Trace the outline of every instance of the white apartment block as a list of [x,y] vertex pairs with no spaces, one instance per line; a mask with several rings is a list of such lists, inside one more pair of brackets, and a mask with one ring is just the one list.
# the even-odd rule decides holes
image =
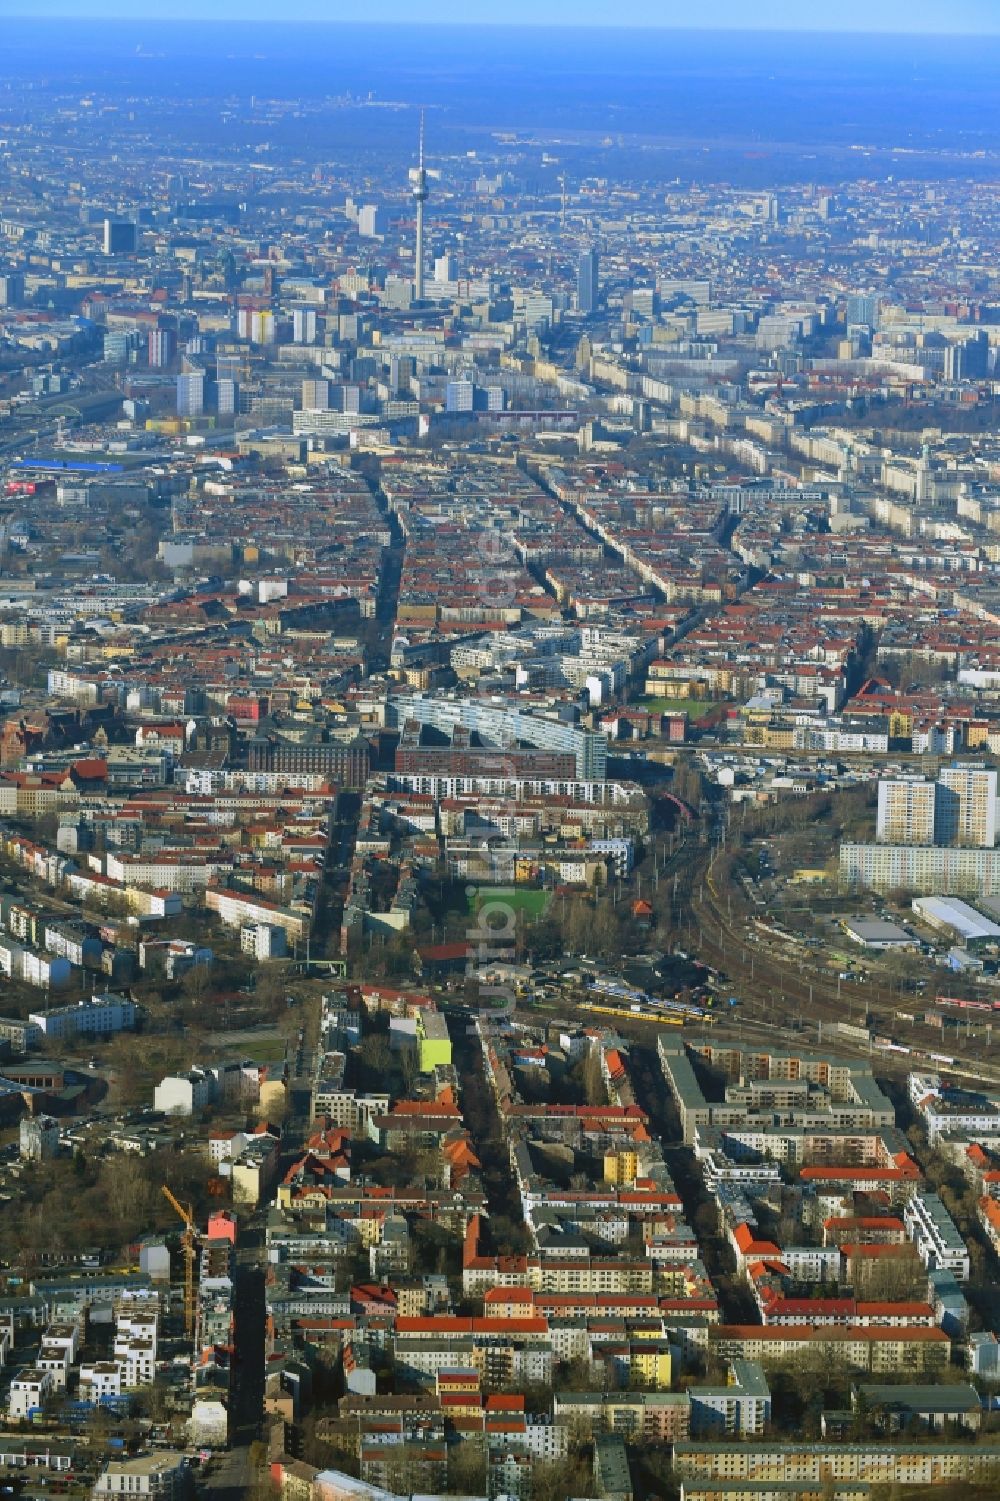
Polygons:
[[223,923],[240,929],[249,924],[268,924],[282,926],[289,942],[303,942],[310,925],[309,918],[302,914],[245,894],[210,887],[206,890],[205,903],[208,910],[215,912]]
[[137,1307],[119,1306],[116,1322],[116,1337],[127,1337],[150,1342],[155,1350],[158,1334],[158,1317],[156,1311],[147,1307]]
[[224,1164],[231,1163],[241,1155],[249,1139],[243,1131],[230,1132],[211,1132],[208,1142],[209,1159],[214,1168],[219,1169]]
[[210,1104],[215,1095],[214,1082],[211,1076],[200,1070],[192,1070],[188,1074],[164,1077],[154,1088],[154,1109],[166,1114],[188,1116]]
[[947,1136],[971,1137],[983,1141],[1000,1139],[1000,1106],[995,1095],[969,1091],[945,1090],[938,1075],[927,1073],[911,1073],[908,1078],[908,1095],[911,1103],[923,1119],[930,1144],[935,1147]]
[[152,1384],[155,1380],[156,1352],[155,1343],[125,1336],[116,1336],[113,1353],[114,1359],[121,1365],[124,1388],[131,1389]]
[[691,1431],[696,1434],[715,1434],[744,1438],[762,1435],[771,1415],[771,1396],[763,1368],[755,1362],[737,1358],[730,1363],[728,1385],[688,1388],[691,1405]]
[[81,1399],[90,1401],[96,1404],[106,1397],[117,1397],[123,1393],[123,1370],[121,1364],[116,1361],[96,1361],[81,1364],[79,1389]]
[[188,1469],[186,1457],[180,1453],[172,1451],[159,1451],[121,1460],[112,1460],[96,1482],[92,1493],[95,1498],[118,1496],[153,1498],[157,1501],[172,1501],[186,1492]]
[[45,1038],[66,1038],[80,1035],[91,1036],[108,1036],[135,1026],[136,1006],[131,1000],[108,993],[79,1003],[30,1014],[29,1020],[38,1027]]
[[840,847],[840,879],[850,889],[865,888],[887,891],[900,888],[920,893],[983,895],[1000,895],[1000,850],[993,848],[977,848],[868,843],[860,844],[844,841]]
[[8,1416],[11,1421],[26,1421],[32,1412],[42,1409],[46,1400],[51,1396],[55,1388],[51,1372],[34,1368],[25,1368],[14,1377],[11,1383],[8,1402]]
[[802,1246],[782,1248],[782,1260],[787,1266],[792,1277],[800,1281],[821,1282],[837,1280],[841,1269],[841,1255],[839,1246],[821,1247]]
[[140,886],[154,890],[187,894],[204,889],[232,866],[232,860],[208,861],[160,858],[152,859],[139,856],[108,853],[105,863],[107,877],[127,887]]
[[20,943],[3,934],[0,938],[0,971],[10,979],[17,980],[38,989],[60,989],[70,983],[72,976],[72,967],[68,959],[40,951]]
[[287,957],[287,942],[285,929],[278,924],[257,922],[244,925],[240,933],[241,951],[260,962]]
[[118,1309],[113,1350],[114,1361],[120,1366],[122,1387],[129,1389],[152,1384],[155,1379],[157,1350],[158,1313],[142,1306],[130,1307],[126,1305]]
[[35,1365],[38,1371],[46,1373],[51,1377],[54,1392],[66,1391],[71,1363],[67,1350],[57,1345],[49,1345],[43,1339]]
[[82,1341],[81,1324],[73,1322],[51,1324],[45,1331],[42,1341],[43,1345],[64,1352],[68,1363],[72,1364],[78,1358]]
[[968,1280],[970,1273],[970,1258],[966,1243],[937,1195],[932,1193],[915,1193],[908,1201],[903,1212],[904,1224],[916,1247],[921,1260],[929,1272],[944,1268],[951,1271],[959,1281]]

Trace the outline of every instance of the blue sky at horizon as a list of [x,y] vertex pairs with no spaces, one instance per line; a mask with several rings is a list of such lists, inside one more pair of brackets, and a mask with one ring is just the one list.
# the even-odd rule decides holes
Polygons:
[[819,31],[918,34],[1000,35],[1000,0],[805,0],[757,0],[749,7],[745,0],[704,0],[696,9],[686,0],[625,0],[612,10],[605,0],[505,0],[504,6],[462,3],[457,0],[370,0],[361,16],[352,0],[283,0],[279,7],[274,0],[144,0],[140,8],[133,0],[0,0],[0,17],[30,19],[121,19],[133,22],[176,21],[292,22],[297,21],[463,24],[471,23],[520,25],[597,26],[603,25],[695,29]]

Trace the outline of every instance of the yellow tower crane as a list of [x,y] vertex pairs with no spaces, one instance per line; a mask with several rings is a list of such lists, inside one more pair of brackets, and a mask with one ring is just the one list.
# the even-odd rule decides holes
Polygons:
[[161,1192],[186,1226],[181,1239],[182,1252],[184,1263],[184,1311],[185,1329],[187,1337],[193,1340],[195,1333],[195,1263],[197,1255],[198,1234],[191,1207],[184,1208],[167,1186],[163,1184]]

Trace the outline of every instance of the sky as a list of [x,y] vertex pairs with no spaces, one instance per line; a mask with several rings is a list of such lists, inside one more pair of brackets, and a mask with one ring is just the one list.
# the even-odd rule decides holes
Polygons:
[[965,34],[1000,34],[1000,0],[751,0],[698,0],[620,0],[612,7],[607,0],[505,0],[502,6],[483,0],[369,0],[360,11],[355,0],[201,0],[89,0],[0,0],[0,16],[38,19],[56,17],[181,21],[208,20],[417,22],[450,23],[652,26],[663,28]]

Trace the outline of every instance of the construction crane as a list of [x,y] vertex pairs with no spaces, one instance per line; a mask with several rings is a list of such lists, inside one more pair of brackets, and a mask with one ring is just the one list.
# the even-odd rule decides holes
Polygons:
[[197,1255],[198,1234],[191,1207],[184,1208],[167,1186],[163,1184],[162,1193],[168,1202],[186,1226],[181,1239],[182,1254],[184,1262],[184,1309],[185,1331],[188,1338],[193,1340],[195,1333],[195,1263]]

